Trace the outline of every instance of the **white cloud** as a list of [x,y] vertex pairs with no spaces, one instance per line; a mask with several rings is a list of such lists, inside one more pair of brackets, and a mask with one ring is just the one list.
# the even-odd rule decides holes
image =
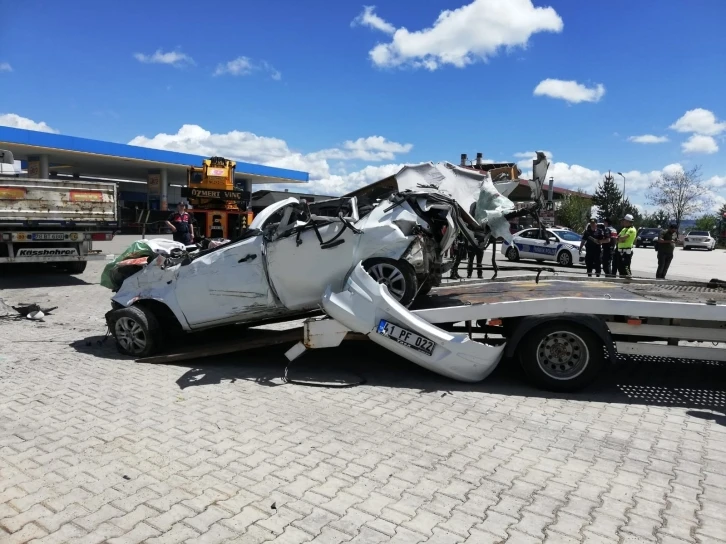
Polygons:
[[4,62],[0,63],[0,72],[12,72],[13,70],[12,66],[8,63],[7,62]]
[[247,75],[252,73],[253,67],[251,60],[248,57],[242,56],[232,60],[218,65],[213,75],[216,76],[225,74],[236,75]]
[[672,125],[668,128],[685,133],[696,133],[708,136],[714,136],[726,131],[726,122],[718,121],[714,113],[701,107],[688,111]]
[[242,76],[249,75],[257,71],[264,71],[268,73],[273,80],[279,81],[281,78],[281,73],[266,61],[255,62],[250,58],[245,56],[241,56],[227,62],[218,64],[213,75],[216,76],[225,75]]
[[394,26],[383,19],[374,13],[375,6],[364,6],[364,11],[351,22],[352,27],[360,25],[361,26],[366,26],[378,30],[387,34],[394,34],[396,30]]
[[410,31],[406,27],[397,28],[374,13],[373,8],[365,8],[352,24],[364,24],[393,36],[389,43],[379,43],[369,53],[372,62],[379,67],[402,67],[423,68],[433,71],[447,64],[462,68],[479,60],[485,60],[498,54],[502,48],[510,50],[516,47],[526,48],[531,36],[540,32],[562,32],[564,22],[552,7],[535,8],[530,0],[474,0],[469,4],[456,9],[442,11],[432,26],[421,30]]
[[669,141],[668,137],[664,136],[655,136],[657,135],[645,134],[647,135],[631,136],[627,140],[635,143],[646,144],[653,144],[664,143]]
[[[562,162],[552,162],[548,170],[547,178],[553,177],[555,186],[571,190],[582,190],[589,194],[593,194],[608,172],[589,168],[584,166]],[[626,197],[634,204],[643,205],[646,201],[645,194],[651,183],[657,180],[664,173],[683,172],[683,167],[678,162],[664,166],[661,170],[645,172],[637,170],[623,171],[622,173],[625,177],[625,189]],[[623,178],[615,172],[610,172],[622,192],[623,186]],[[523,178],[531,178],[531,170],[523,174]]]
[[295,185],[293,190],[316,191],[325,193],[336,190],[335,194],[341,194],[368,182],[381,178],[371,179],[382,172],[387,176],[392,168],[401,168],[398,164],[367,167],[357,172],[348,173],[344,165],[339,165],[334,175],[328,160],[358,161],[375,161],[394,160],[397,155],[409,152],[414,146],[390,141],[380,135],[346,141],[340,146],[305,154],[291,150],[285,141],[278,138],[259,136],[250,132],[234,131],[221,134],[215,134],[197,125],[183,125],[176,134],[158,134],[152,138],[137,136],[128,144],[146,147],[197,154],[205,156],[223,156],[244,161],[309,172],[311,183],[303,185]]
[[547,96],[552,98],[565,100],[570,103],[593,102],[598,102],[605,94],[605,88],[603,84],[598,84],[594,87],[588,87],[575,81],[569,81],[554,79],[545,79],[538,84],[532,93],[536,96]]
[[16,114],[9,113],[5,114],[0,114],[0,126],[5,126],[15,128],[52,133],[58,133],[59,131],[50,127],[44,122],[37,122],[27,118],[18,115]]
[[150,55],[139,53],[135,53],[134,58],[140,62],[148,64],[164,64],[176,67],[181,67],[187,65],[194,65],[195,63],[191,57],[179,51],[173,51],[165,52],[159,49]]
[[705,185],[716,188],[726,186],[726,176],[713,176],[705,182]]
[[682,143],[682,149],[685,153],[708,154],[716,153],[719,149],[715,139],[713,137],[700,134],[693,134],[689,139]]

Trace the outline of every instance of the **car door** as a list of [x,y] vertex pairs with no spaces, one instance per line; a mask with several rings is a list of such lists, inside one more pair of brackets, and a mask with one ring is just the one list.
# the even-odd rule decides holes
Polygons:
[[[333,285],[335,289],[342,288],[343,281],[354,264],[354,254],[360,235],[353,231],[339,217],[323,217],[304,226],[298,225],[284,231],[267,244],[267,269],[271,284],[278,298],[287,309],[294,310],[315,309],[319,306],[328,285]],[[351,223],[357,218],[357,207],[347,215],[346,219]]]
[[175,280],[175,294],[179,305],[191,328],[198,328],[216,324],[245,321],[274,315],[276,309],[274,299],[271,295],[264,268],[264,240],[262,235],[251,230],[251,237],[221,246],[185,265],[179,267]]
[[537,229],[529,229],[521,232],[519,235],[515,237],[513,242],[519,252],[521,258],[530,259],[528,258],[533,258],[533,248],[532,243],[534,239]]

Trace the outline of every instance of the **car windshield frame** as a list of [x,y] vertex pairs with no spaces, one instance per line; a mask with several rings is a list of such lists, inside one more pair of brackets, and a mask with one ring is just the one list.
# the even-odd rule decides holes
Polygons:
[[639,236],[640,235],[660,234],[661,230],[662,229],[652,228],[644,228],[639,232]]
[[574,231],[562,230],[552,230],[550,231],[560,239],[567,242],[578,242],[582,241],[582,237]]
[[706,231],[691,231],[693,232],[689,232],[688,236],[698,236],[705,237],[710,236],[710,233]]

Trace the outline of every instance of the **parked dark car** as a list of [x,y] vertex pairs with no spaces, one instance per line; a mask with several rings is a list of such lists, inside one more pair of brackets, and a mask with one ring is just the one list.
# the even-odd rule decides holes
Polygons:
[[641,228],[637,235],[636,242],[636,247],[653,246],[659,235],[662,229],[654,228]]

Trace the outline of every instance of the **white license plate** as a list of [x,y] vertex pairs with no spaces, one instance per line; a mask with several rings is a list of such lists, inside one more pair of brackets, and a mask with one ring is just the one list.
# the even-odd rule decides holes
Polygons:
[[385,320],[380,320],[377,330],[377,333],[396,341],[401,344],[431,356],[435,346],[434,342],[409,330],[393,324]]
[[62,241],[66,238],[64,233],[32,233],[32,240],[57,240]]

